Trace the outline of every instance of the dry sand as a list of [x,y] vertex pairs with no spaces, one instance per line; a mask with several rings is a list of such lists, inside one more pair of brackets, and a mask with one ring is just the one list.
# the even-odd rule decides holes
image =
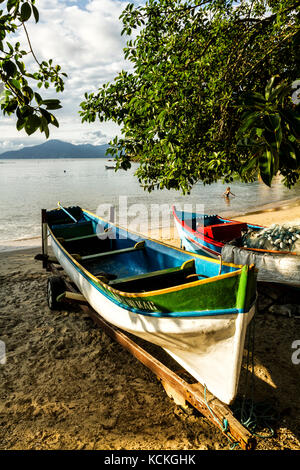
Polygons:
[[246,222],[265,226],[269,226],[274,223],[281,224],[290,224],[300,225],[300,198],[296,198],[295,200],[287,201],[282,202],[276,206],[272,206],[272,204],[266,205],[255,212],[248,213],[244,215],[238,216],[233,217],[238,220],[242,220]]
[[[46,299],[46,282],[49,274],[42,269],[40,262],[34,260],[34,255],[40,252],[39,247],[0,253],[0,339],[6,344],[6,363],[0,366],[0,449],[54,450],[58,449],[149,450],[208,450],[231,449],[227,438],[197,412],[185,414],[167,395],[155,376],[120,346],[94,325],[89,317],[73,307],[54,312],[49,310]],[[300,339],[300,319],[268,312],[265,302],[261,301],[255,323],[254,384],[254,404],[265,402],[264,412],[268,414],[267,405],[272,405],[271,416],[275,421],[267,420],[274,430],[274,436],[266,439],[257,436],[257,450],[300,450],[300,365],[292,362],[293,342]],[[300,218],[299,207],[287,207],[276,211],[244,216],[243,220],[266,225],[274,222],[294,221]],[[277,293],[276,303],[300,303],[294,295]],[[243,393],[247,349],[245,355],[239,394]],[[178,246],[178,235],[171,233],[168,241]],[[268,428],[256,429],[264,433]],[[151,236],[159,237],[157,232]]]

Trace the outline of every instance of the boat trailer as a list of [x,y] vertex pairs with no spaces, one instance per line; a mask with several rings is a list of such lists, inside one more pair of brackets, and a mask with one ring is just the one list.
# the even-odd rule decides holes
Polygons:
[[[234,415],[230,407],[222,402],[209,392],[204,385],[198,382],[190,383],[179,375],[180,372],[176,372],[136,342],[125,332],[110,324],[105,320],[89,305],[85,299],[78,291],[74,284],[69,281],[64,273],[63,269],[55,258],[48,255],[47,239],[47,233],[44,220],[42,232],[42,254],[35,257],[43,262],[43,266],[47,271],[51,271],[53,275],[63,280],[66,290],[61,294],[57,300],[76,303],[83,312],[89,315],[96,324],[109,336],[123,347],[145,366],[155,374],[163,386],[168,396],[173,399],[175,403],[185,409],[190,405],[203,415],[223,433],[224,433],[232,444],[238,444],[242,450],[254,450],[256,446],[256,439],[238,420]],[[44,215],[42,210],[42,221]]]

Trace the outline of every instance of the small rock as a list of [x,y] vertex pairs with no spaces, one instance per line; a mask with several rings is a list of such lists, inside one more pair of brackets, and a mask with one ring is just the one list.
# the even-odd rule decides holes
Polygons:
[[295,315],[297,316],[300,315],[300,305],[289,304],[281,305],[275,305],[277,304],[273,305],[269,308],[269,312],[275,314],[287,316],[291,317]]
[[107,418],[104,418],[101,423],[104,429],[109,430],[109,429],[113,429],[116,425],[117,421],[117,417],[111,417]]

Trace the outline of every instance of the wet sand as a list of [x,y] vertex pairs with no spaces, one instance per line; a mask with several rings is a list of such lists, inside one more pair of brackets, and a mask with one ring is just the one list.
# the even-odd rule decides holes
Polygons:
[[[6,345],[6,363],[0,365],[0,449],[53,450],[61,449],[146,450],[230,450],[229,440],[206,419],[196,412],[186,413],[169,398],[155,376],[120,346],[94,325],[89,317],[72,306],[58,311],[49,311],[46,298],[46,283],[49,273],[43,270],[40,262],[33,259],[41,248],[31,247],[26,249],[0,253],[0,338]],[[264,401],[263,412],[274,420],[266,419],[274,430],[274,436],[266,439],[257,436],[257,450],[300,450],[300,365],[293,362],[292,355],[297,351],[291,347],[295,341],[300,339],[300,317],[284,315],[276,305],[297,304],[297,299],[293,293],[273,293],[275,308],[269,311],[267,298],[263,296],[259,299],[259,308],[255,322],[254,376],[253,380],[254,390],[253,397],[255,405]],[[299,207],[290,208],[246,216],[242,219],[265,225],[275,222],[294,221],[300,219]],[[244,393],[247,352],[246,347],[239,392],[239,397]],[[177,234],[171,233],[167,242],[179,245]],[[257,428],[257,432],[263,433],[267,431],[266,427]],[[157,232],[151,234],[154,239],[159,237]],[[272,404],[271,411],[266,408]]]

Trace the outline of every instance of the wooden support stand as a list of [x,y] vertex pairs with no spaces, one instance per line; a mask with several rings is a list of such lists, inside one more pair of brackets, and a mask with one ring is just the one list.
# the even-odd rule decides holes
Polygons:
[[[94,321],[98,325],[113,339],[119,343],[137,359],[154,373],[162,383],[168,395],[172,397],[176,403],[184,406],[187,402],[191,405],[207,418],[229,438],[233,442],[238,442],[242,450],[253,450],[256,445],[256,440],[253,436],[234,416],[230,408],[215,397],[200,383],[195,383],[191,384],[187,382],[130,338],[127,334],[107,322],[94,310],[88,305],[80,305],[81,310],[90,316]],[[66,281],[66,288],[78,296],[78,292],[70,282]],[[55,265],[49,262],[48,268],[56,275],[60,275],[60,273]]]
[[47,268],[47,264],[48,264],[46,259],[48,255],[48,249],[47,230],[47,222],[46,209],[42,209],[41,213],[42,221],[42,253],[44,258],[43,261],[43,268]]

